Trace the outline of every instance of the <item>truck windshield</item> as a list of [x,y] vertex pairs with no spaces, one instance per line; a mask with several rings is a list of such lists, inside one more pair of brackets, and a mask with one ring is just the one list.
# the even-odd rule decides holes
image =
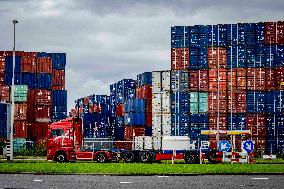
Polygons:
[[60,136],[65,132],[61,129],[52,129],[51,132],[50,137],[59,136]]

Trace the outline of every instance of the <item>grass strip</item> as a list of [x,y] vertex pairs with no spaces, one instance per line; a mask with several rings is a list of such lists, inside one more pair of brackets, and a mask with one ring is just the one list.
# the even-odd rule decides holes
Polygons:
[[53,174],[56,173],[64,173],[68,174],[77,173],[107,174],[135,174],[139,175],[166,174],[234,174],[257,173],[284,173],[284,164],[219,164],[205,164],[201,165],[197,164],[193,165],[187,164],[176,164],[172,165],[167,163],[160,164],[124,163],[107,163],[103,164],[95,163],[57,163],[49,162],[31,163],[33,162],[25,163],[12,163],[4,162],[0,164],[0,173],[19,173],[28,172]]

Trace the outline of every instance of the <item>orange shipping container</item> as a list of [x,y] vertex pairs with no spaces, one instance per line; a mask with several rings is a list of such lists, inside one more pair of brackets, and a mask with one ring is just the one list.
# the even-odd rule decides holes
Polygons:
[[219,91],[226,91],[226,83],[227,73],[226,69],[221,69],[220,67],[219,72],[219,81],[218,78],[218,69],[209,69],[209,91],[212,92],[217,92],[218,90],[218,81],[219,83]]
[[[226,68],[226,48],[220,47],[208,47],[208,64],[209,68],[215,69],[217,68]],[[219,67],[218,66],[219,64]]]
[[15,104],[15,109],[14,116],[15,120],[26,120],[27,118],[27,104],[25,103],[21,103],[23,104]]
[[37,65],[37,72],[40,73],[52,73],[52,62],[50,57],[37,57],[37,61],[36,59]]

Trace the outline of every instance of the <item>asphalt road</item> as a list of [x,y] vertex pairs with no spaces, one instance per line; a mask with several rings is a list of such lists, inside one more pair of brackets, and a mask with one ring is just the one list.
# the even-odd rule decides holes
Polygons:
[[284,175],[216,175],[194,176],[112,176],[74,175],[44,175],[22,174],[0,174],[0,188],[36,188],[40,189],[51,188],[73,189],[94,188],[124,188],[122,189],[130,188],[134,189],[139,188],[163,188],[161,189],[172,188],[176,189],[179,188],[226,188],[224,189],[233,188],[258,188],[256,189],[265,188],[283,188],[284,184]]

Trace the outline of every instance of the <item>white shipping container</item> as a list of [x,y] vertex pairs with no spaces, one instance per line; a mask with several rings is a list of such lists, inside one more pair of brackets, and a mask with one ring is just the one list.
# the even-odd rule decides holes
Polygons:
[[162,112],[165,113],[170,113],[171,111],[171,105],[170,92],[163,92],[162,95]]
[[161,140],[162,142],[162,136],[161,135],[159,136],[153,137],[153,149],[156,150],[161,150],[162,144]]
[[162,119],[162,135],[165,136],[170,136],[171,134],[171,114],[163,114]]
[[155,113],[161,113],[162,111],[162,100],[161,102],[162,94],[160,93],[153,93],[152,96],[152,112]]
[[192,149],[192,144],[191,146],[189,137],[185,136],[163,136],[162,141],[162,150],[188,150]]
[[152,74],[152,91],[153,93],[160,92],[161,92],[161,84],[162,86],[161,81],[161,77],[162,79],[161,74],[161,72],[159,71],[153,71]]
[[152,135],[155,136],[161,135],[161,131],[162,119],[162,115],[160,114],[152,114]]
[[153,148],[153,141],[152,137],[148,136],[139,136],[135,137],[135,150],[149,150]]
[[170,85],[171,81],[171,71],[163,71],[162,74],[162,91],[170,91],[171,89],[171,83]]

